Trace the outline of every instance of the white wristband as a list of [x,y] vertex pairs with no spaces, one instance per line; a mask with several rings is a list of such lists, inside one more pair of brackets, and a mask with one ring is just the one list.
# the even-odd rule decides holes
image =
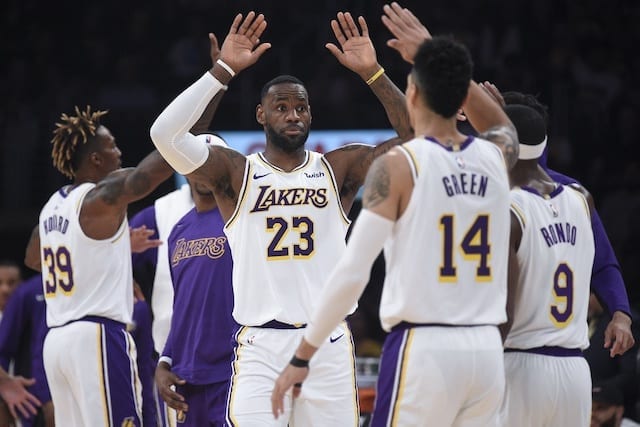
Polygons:
[[158,361],[158,364],[162,363],[160,362],[164,362],[166,363],[170,366],[172,366],[172,358],[167,356],[161,356]]
[[231,76],[232,77],[234,77],[236,73],[234,71],[230,66],[220,59],[219,59],[215,62],[218,64],[226,70]]

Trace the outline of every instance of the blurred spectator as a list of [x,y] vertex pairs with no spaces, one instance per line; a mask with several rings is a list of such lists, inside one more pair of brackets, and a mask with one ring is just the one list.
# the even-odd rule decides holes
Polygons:
[[636,406],[639,397],[640,379],[637,368],[637,361],[640,336],[638,323],[640,319],[637,312],[632,308],[632,331],[637,343],[622,356],[611,358],[609,350],[604,347],[604,332],[611,319],[593,293],[590,295],[588,316],[589,326],[590,347],[583,352],[591,370],[592,382],[600,384],[609,384],[616,388],[622,395],[622,401],[624,409],[624,416],[633,419],[637,419]]
[[640,427],[640,424],[628,418],[624,415],[623,396],[620,390],[614,384],[608,383],[595,383],[592,389],[592,404],[591,427]]
[[22,278],[21,269],[17,262],[9,260],[0,260],[0,320],[1,320],[3,312],[11,294],[13,293],[17,285],[21,282]]

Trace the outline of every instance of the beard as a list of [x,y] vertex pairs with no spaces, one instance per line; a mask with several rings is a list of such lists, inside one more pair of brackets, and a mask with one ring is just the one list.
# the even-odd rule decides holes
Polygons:
[[309,133],[308,129],[304,132],[296,136],[291,137],[277,133],[274,128],[269,125],[265,125],[266,130],[269,141],[284,152],[291,153],[296,151],[305,144]]

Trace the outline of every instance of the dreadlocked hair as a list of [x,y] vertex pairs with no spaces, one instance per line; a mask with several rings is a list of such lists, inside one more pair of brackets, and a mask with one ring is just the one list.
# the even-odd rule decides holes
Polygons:
[[91,112],[91,106],[87,106],[85,111],[81,111],[75,105],[75,116],[70,116],[63,112],[60,118],[61,122],[55,123],[56,128],[53,132],[53,137],[51,141],[53,145],[52,152],[52,158],[54,167],[63,174],[72,179],[75,177],[75,173],[79,165],[77,163],[79,159],[76,155],[77,151],[89,141],[90,137],[95,136],[97,128],[100,126],[100,118],[108,113],[108,111],[99,111]]

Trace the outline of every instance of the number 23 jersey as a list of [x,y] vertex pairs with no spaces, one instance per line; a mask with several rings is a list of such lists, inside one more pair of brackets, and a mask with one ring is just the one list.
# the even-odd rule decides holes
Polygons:
[[321,153],[306,151],[305,160],[289,173],[269,163],[260,152],[247,157],[244,180],[236,209],[225,228],[234,261],[233,284],[235,302],[233,316],[240,325],[257,326],[273,320],[291,324],[307,323],[326,277],[341,257],[346,247],[345,239],[350,222],[341,205],[332,169]]

